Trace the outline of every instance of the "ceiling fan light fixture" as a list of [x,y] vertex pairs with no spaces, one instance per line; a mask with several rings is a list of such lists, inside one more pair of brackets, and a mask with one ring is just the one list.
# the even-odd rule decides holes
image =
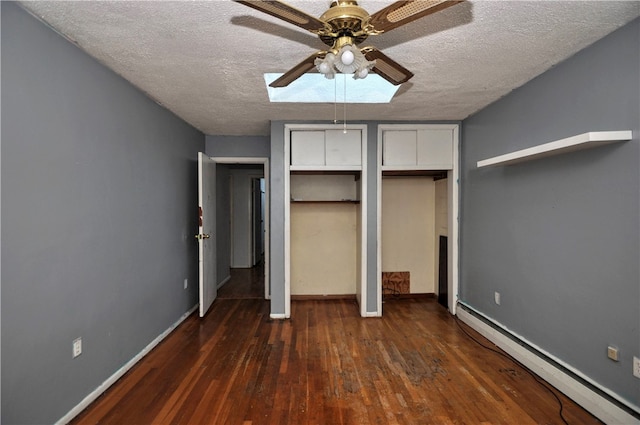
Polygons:
[[337,56],[338,56],[339,60],[335,61],[335,66],[341,73],[348,74],[352,74],[366,66],[368,61],[355,45],[345,44],[340,49]]
[[376,61],[372,61],[366,61],[366,64],[357,70],[356,71],[353,76],[354,79],[362,79],[366,78],[371,70],[376,65]]
[[334,65],[335,59],[335,55],[329,51],[324,58],[315,58],[314,64],[317,70],[328,79],[333,79],[335,75],[336,71]]
[[347,66],[352,65],[355,59],[355,56],[352,50],[350,45],[346,45],[341,49],[342,53],[340,55],[340,60],[343,64]]

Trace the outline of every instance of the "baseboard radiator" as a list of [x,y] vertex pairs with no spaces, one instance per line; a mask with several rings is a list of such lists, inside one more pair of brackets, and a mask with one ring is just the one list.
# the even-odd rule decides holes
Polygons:
[[640,425],[640,407],[631,404],[610,390],[601,386],[570,366],[513,332],[503,325],[493,320],[464,302],[458,301],[458,308],[456,314],[460,320],[474,329],[497,346],[549,383],[606,424],[621,424]]

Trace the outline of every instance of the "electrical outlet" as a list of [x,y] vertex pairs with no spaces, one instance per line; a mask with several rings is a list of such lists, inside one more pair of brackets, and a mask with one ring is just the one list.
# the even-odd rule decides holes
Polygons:
[[183,285],[184,289],[187,289],[188,287],[188,279],[186,278],[185,277]]
[[619,361],[618,352],[618,348],[610,345],[610,346],[607,347],[607,354],[608,358],[614,361]]
[[78,338],[73,341],[72,356],[74,358],[75,358],[82,354],[82,338]]
[[501,301],[500,294],[499,292],[495,292],[494,294],[494,298],[495,304],[500,305]]
[[633,375],[638,378],[640,378],[640,358],[639,358],[635,356],[633,358]]

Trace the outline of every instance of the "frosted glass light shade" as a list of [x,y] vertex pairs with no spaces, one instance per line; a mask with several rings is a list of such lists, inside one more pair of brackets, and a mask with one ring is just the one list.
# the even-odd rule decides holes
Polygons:
[[355,58],[354,53],[350,50],[344,50],[344,51],[340,57],[341,62],[345,65],[349,66],[350,65],[354,62]]
[[340,59],[335,62],[335,67],[342,73],[349,74],[353,74],[356,70],[360,68],[363,62],[366,62],[366,58],[364,56],[357,47],[348,44],[341,47],[340,51],[338,53],[338,58]]
[[319,58],[315,59],[314,63],[318,71],[328,79],[333,79],[335,75],[336,71],[334,65],[335,59],[335,55],[329,51],[324,58]]

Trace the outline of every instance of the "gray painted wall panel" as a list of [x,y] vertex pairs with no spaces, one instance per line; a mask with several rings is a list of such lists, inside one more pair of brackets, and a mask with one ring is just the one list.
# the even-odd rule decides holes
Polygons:
[[232,232],[231,236],[232,240],[231,268],[250,268],[254,266],[252,263],[253,257],[252,249],[253,245],[252,208],[252,178],[263,177],[263,165],[258,166],[245,166],[241,168],[230,167],[232,199]]
[[[12,3],[2,1],[2,243],[2,423],[53,423],[63,416],[197,303],[197,253],[193,235],[197,232],[196,151],[204,149],[204,135],[174,116]],[[72,340],[83,337],[83,354],[76,359],[71,356]],[[187,291],[182,288],[185,277],[191,283]]]
[[377,127],[378,123],[368,123],[367,132],[367,142],[368,146],[367,157],[367,201],[368,205],[367,216],[367,246],[366,250],[367,266],[367,287],[366,312],[376,313],[378,309],[377,302],[378,293],[377,288],[377,252],[378,246],[377,239],[377,200],[378,196],[377,189],[377,162],[378,140]]
[[268,136],[226,136],[206,135],[206,152],[209,156],[216,157],[270,157],[270,141]]
[[285,277],[284,250],[284,122],[272,121],[271,126],[270,185],[270,227],[271,231],[270,236],[271,241],[270,250],[271,315],[284,315],[285,311],[284,288]]
[[[636,405],[640,399],[638,380],[632,376],[632,355],[640,356],[639,190],[640,64],[640,21],[636,20],[544,74],[463,122],[462,158],[461,299]],[[475,165],[478,160],[590,131],[633,130],[632,141],[504,167],[477,169]],[[617,363],[606,358],[607,344],[619,346],[622,360]],[[501,306],[493,303],[494,291],[501,292]]]
[[216,237],[217,273],[218,285],[230,277],[231,257],[230,251],[231,243],[230,206],[231,199],[230,188],[230,177],[229,164],[219,164],[216,167]]

